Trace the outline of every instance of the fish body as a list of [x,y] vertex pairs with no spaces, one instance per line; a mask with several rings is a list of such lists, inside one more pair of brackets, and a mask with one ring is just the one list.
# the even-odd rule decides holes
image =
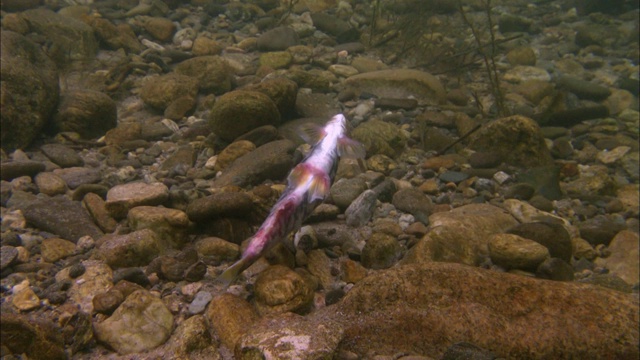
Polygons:
[[341,156],[364,157],[364,149],[359,143],[347,137],[347,121],[342,114],[337,114],[323,127],[307,133],[308,140],[315,143],[308,155],[290,173],[287,179],[288,184],[285,190],[274,206],[264,222],[251,239],[240,260],[227,269],[219,276],[219,281],[227,285],[235,279],[238,275],[278,242],[283,241],[291,233],[299,229],[304,221],[311,213],[327,196]]

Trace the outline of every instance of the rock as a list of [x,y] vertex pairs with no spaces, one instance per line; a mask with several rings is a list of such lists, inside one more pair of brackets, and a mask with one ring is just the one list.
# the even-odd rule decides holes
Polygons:
[[47,239],[43,239],[41,246],[41,254],[44,261],[52,263],[69,256],[74,253],[76,247],[74,243],[70,241],[58,238],[51,238]]
[[330,289],[334,287],[334,283],[335,281],[334,276],[332,273],[332,262],[323,250],[317,249],[311,250],[308,254],[308,261],[307,268],[311,274],[317,277],[323,289]]
[[98,195],[92,192],[89,192],[83,197],[82,202],[84,206],[88,211],[96,224],[100,227],[100,229],[106,233],[111,233],[115,231],[118,224],[109,214],[106,207],[106,202]]
[[522,223],[529,223],[538,221],[561,224],[572,238],[578,237],[579,235],[577,228],[572,225],[569,221],[551,213],[536,209],[536,208],[526,202],[514,199],[506,199],[503,204],[503,208],[509,212],[512,216]]
[[470,343],[464,342],[453,344],[453,345],[447,348],[442,357],[441,360],[456,360],[460,359],[479,360],[493,360],[498,358],[491,352],[483,349]]
[[400,98],[415,97],[421,104],[436,105],[445,101],[446,95],[444,88],[438,79],[434,76],[428,73],[417,70],[405,69],[388,69],[368,72],[352,76],[345,80],[345,85],[358,93],[364,92],[373,94],[378,97],[395,98]]
[[527,100],[533,104],[538,105],[545,97],[553,95],[554,87],[552,83],[546,81],[538,80],[527,80],[515,86],[514,91],[523,96]]
[[236,141],[249,141],[257,147],[261,146],[269,142],[277,140],[279,137],[278,130],[274,126],[270,125],[265,125],[267,126],[262,126],[248,132],[236,138]]
[[9,181],[22,176],[34,176],[39,173],[45,170],[45,166],[42,162],[28,160],[20,161],[2,162],[0,165],[0,171],[2,180]]
[[517,269],[533,271],[546,259],[550,257],[548,248],[536,242],[516,235],[508,234],[494,234],[488,242],[489,255],[493,263],[508,269]]
[[298,35],[292,28],[285,26],[281,26],[265,32],[260,36],[258,37],[256,45],[259,51],[274,51],[285,50],[291,46],[298,45],[299,41]]
[[394,159],[404,150],[407,140],[399,128],[392,124],[378,120],[369,120],[361,124],[352,131],[352,138],[362,143],[365,147],[367,156],[371,156],[375,154],[382,154]]
[[114,186],[108,192],[106,198],[106,207],[112,217],[119,219],[126,217],[129,209],[139,206],[145,205],[152,206],[163,204],[168,198],[168,189],[163,183],[154,183],[148,184],[141,182],[133,182]]
[[188,235],[189,219],[186,213],[180,210],[160,207],[146,206],[138,206],[130,210],[127,216],[129,226],[134,231],[145,229],[150,229],[156,233],[158,241],[162,243],[162,247],[167,249],[172,248],[181,248],[188,240]]
[[388,66],[379,60],[374,59],[362,56],[355,56],[351,62],[351,66],[357,69],[359,73],[363,73],[368,72],[388,69]]
[[208,304],[212,300],[213,296],[210,292],[204,291],[199,291],[195,296],[193,300],[189,305],[188,310],[190,314],[198,314],[203,312]]
[[98,247],[97,256],[102,259],[113,268],[121,267],[142,266],[147,265],[152,260],[162,253],[167,250],[159,239],[155,232],[149,229],[143,229],[128,234],[120,235],[108,235],[101,239],[101,243]]
[[508,52],[506,56],[507,60],[510,64],[515,66],[519,65],[530,66],[535,66],[536,62],[536,56],[534,51],[531,47],[524,46],[518,47],[513,49]]
[[33,310],[40,307],[41,303],[40,299],[35,293],[31,287],[28,286],[23,289],[15,293],[12,300],[12,304],[20,311],[28,311]]
[[228,146],[223,149],[218,156],[217,160],[214,167],[214,171],[222,171],[229,165],[238,158],[256,149],[256,145],[246,140],[239,140],[232,143]]
[[211,220],[212,218],[224,216],[247,218],[253,209],[254,205],[250,197],[247,193],[236,191],[222,191],[193,201],[189,204],[186,211],[190,220],[197,222],[203,222]]
[[348,283],[356,283],[365,278],[367,274],[367,271],[360,263],[350,259],[344,259],[342,262],[342,273],[343,277],[342,280]]
[[375,154],[367,159],[367,169],[373,171],[388,175],[395,169],[398,168],[398,163],[389,157],[385,155],[381,154]]
[[246,90],[257,91],[263,93],[271,98],[276,105],[283,119],[295,117],[295,108],[298,90],[298,86],[295,82],[284,77],[278,77],[276,78],[266,79],[257,84],[245,87]]
[[[334,309],[330,307],[306,317],[305,321],[321,324],[330,319],[337,320],[345,328],[344,337],[338,347],[337,351],[350,351],[364,357],[371,349],[384,354],[403,352],[428,354],[438,359],[453,343],[465,341],[490,350],[500,357],[511,358],[537,358],[556,357],[559,351],[567,357],[613,356],[635,358],[638,354],[637,301],[628,295],[582,284],[551,282],[489,271],[457,264],[431,263],[431,264],[396,267],[361,280]],[[569,333],[564,325],[568,320],[577,326]],[[281,324],[280,328],[286,328],[289,324]],[[473,326],[480,323],[484,326]]]
[[58,176],[64,180],[67,186],[71,189],[76,189],[82,185],[89,184],[93,184],[98,182],[102,180],[102,174],[100,170],[96,168],[80,167],[69,167],[71,168],[57,169],[53,169],[53,174]]
[[433,205],[431,199],[428,197],[421,191],[412,187],[410,188],[400,189],[393,195],[392,204],[399,210],[414,215],[416,219],[424,224],[428,224],[428,218],[432,211]]
[[546,247],[549,251],[551,257],[560,258],[566,262],[570,261],[573,252],[572,247],[572,243],[570,235],[567,231],[561,224],[548,222],[532,222],[520,224],[508,230],[509,234],[514,234],[524,238],[532,240]]
[[100,293],[95,295],[92,300],[93,306],[94,311],[98,313],[104,314],[111,315],[116,309],[125,299],[124,294],[120,291],[113,288],[108,291],[104,293]]
[[571,92],[580,98],[583,99],[595,101],[600,101],[606,99],[612,93],[609,89],[603,86],[568,75],[563,75],[556,81],[559,87]]
[[377,195],[373,190],[366,190],[357,197],[349,206],[345,211],[346,221],[347,225],[355,227],[359,227],[367,224],[371,218],[376,207]]
[[176,72],[149,78],[144,84],[140,90],[140,96],[143,101],[150,106],[163,111],[178,97],[186,95],[195,98],[199,89],[198,80],[199,79]]
[[214,298],[210,303],[206,311],[205,316],[212,329],[218,336],[222,345],[230,349],[234,349],[236,345],[244,334],[253,327],[253,323],[259,318],[255,310],[248,302],[241,298],[230,293],[225,293]]
[[55,174],[50,172],[43,172],[38,174],[34,177],[34,181],[37,186],[39,191],[44,194],[49,196],[53,196],[65,194],[67,192],[68,188],[65,181],[62,178]]
[[640,186],[637,184],[628,184],[621,187],[617,189],[616,195],[618,199],[622,202],[624,209],[634,216],[637,216],[640,208]]
[[611,241],[608,247],[608,251],[612,254],[606,258],[598,258],[595,263],[608,269],[614,274],[621,278],[629,284],[634,285],[640,281],[640,269],[638,253],[639,253],[638,242],[638,234],[629,230],[624,230],[619,232]]
[[281,179],[285,178],[294,165],[293,160],[293,154],[296,148],[294,143],[288,140],[278,140],[266,144],[259,147],[255,150],[236,159],[213,183],[213,187],[221,187],[229,185],[235,185],[241,187],[256,185],[267,179]]
[[156,17],[152,17],[147,19],[143,24],[144,29],[154,38],[160,41],[165,42],[171,39],[176,29],[175,24],[170,20],[166,18]]
[[518,65],[509,70],[504,74],[503,78],[505,81],[518,84],[534,80],[547,82],[551,81],[551,77],[548,72],[544,69],[538,67],[530,66],[526,66]]
[[561,259],[552,257],[547,259],[539,265],[536,271],[536,277],[546,279],[557,281],[574,281],[574,273],[572,268],[570,264]]
[[81,21],[64,15],[59,15],[48,9],[40,8],[25,11],[21,14],[29,25],[30,31],[37,33],[44,37],[52,44],[49,57],[57,63],[62,66],[73,61],[88,61],[94,58],[99,47],[92,28],[88,25]]
[[228,141],[232,141],[239,136],[258,127],[266,125],[278,125],[280,121],[280,114],[274,102],[266,95],[260,92],[252,91],[236,90],[238,91],[229,92],[218,98],[211,111],[209,123],[211,128],[214,133],[224,140]]
[[104,18],[91,16],[87,16],[85,21],[92,27],[97,38],[102,43],[108,48],[112,50],[123,48],[129,52],[135,53],[139,53],[142,51],[143,47],[132,28],[129,24],[123,23],[116,25]]
[[[116,104],[108,95],[101,92],[87,89],[69,91],[63,94],[58,109],[51,123],[51,130],[55,132],[76,132],[86,139],[92,139],[102,137],[109,130],[117,127],[117,113]],[[61,167],[80,166],[84,165],[81,163],[78,165],[66,165]]]
[[[75,305],[79,306],[82,311],[88,314],[93,314],[93,297],[97,294],[107,292],[113,285],[112,281],[113,275],[111,268],[101,261],[93,260],[86,260],[81,262],[85,269],[84,273],[73,280],[71,287],[68,291],[70,301]],[[70,274],[71,268],[65,268],[57,273],[55,278],[57,282],[60,282],[71,279]]]
[[185,75],[197,79],[200,90],[219,95],[226,93],[232,89],[233,71],[226,60],[219,56],[200,56],[180,62],[176,67],[174,71],[178,74]]
[[18,251],[15,246],[3,245],[0,249],[0,271],[1,271],[15,263],[18,256]]
[[488,242],[492,234],[499,234],[516,225],[517,221],[510,215],[503,210],[495,206],[487,204],[470,204],[459,207],[447,212],[439,212],[432,214],[429,218],[430,230],[407,254],[402,261],[403,264],[418,263],[423,263],[435,261],[456,262],[476,266],[488,258]]
[[80,167],[84,166],[84,162],[82,158],[72,149],[64,145],[60,144],[55,144],[46,144],[41,146],[40,149],[52,162],[58,165],[63,168],[74,167]]
[[121,355],[146,351],[154,348],[164,343],[169,337],[173,329],[173,316],[164,304],[161,299],[153,296],[146,290],[137,290],[126,298],[120,307],[115,311],[111,317],[100,323],[94,323],[94,331],[97,339],[113,348]]
[[64,360],[68,358],[64,348],[64,341],[60,335],[58,327],[54,323],[41,319],[33,319],[26,315],[14,314],[3,311],[0,315],[0,331],[3,341],[3,355],[8,357],[12,354],[17,357],[24,354],[31,359],[38,360]]
[[198,315],[190,317],[178,325],[167,343],[168,352],[177,359],[202,359],[219,360],[221,357],[209,333],[209,329],[206,323],[204,316]]
[[[40,47],[21,35],[10,31],[2,31],[0,40],[2,57],[1,76],[3,80],[3,86],[2,91],[7,100],[2,102],[0,109],[2,116],[1,144],[4,151],[10,151],[28,146],[41,132],[56,109],[59,96],[59,88],[57,68],[53,61],[42,51]],[[2,172],[2,178],[6,179],[9,174],[5,174],[5,166],[3,163]]]
[[356,178],[344,179],[340,179],[334,183],[330,190],[330,198],[335,205],[342,209],[347,209],[366,189],[366,183],[364,179],[360,177],[354,177]]
[[244,360],[260,358],[286,359],[291,360],[297,359],[304,360],[334,358],[337,354],[335,350],[343,337],[342,327],[335,321],[328,321],[322,324],[307,321],[305,317],[290,313],[286,313],[275,317],[266,317],[254,324],[240,340],[235,350],[235,358]]
[[367,241],[362,251],[362,265],[367,268],[374,269],[385,269],[392,266],[401,258],[402,252],[402,248],[395,237],[381,233],[375,233]]
[[65,197],[60,196],[52,198],[38,198],[22,209],[25,218],[30,225],[39,229],[50,232],[75,243],[82,237],[88,235],[94,238],[102,237],[102,231],[94,224],[89,215],[79,202],[70,200]]
[[580,167],[580,173],[578,178],[567,183],[563,183],[563,190],[565,190],[568,195],[575,197],[598,195],[613,195],[615,192],[615,185],[614,181],[608,173],[608,168],[603,165],[588,165]]
[[611,289],[625,293],[631,293],[633,288],[630,284],[626,283],[623,279],[614,274],[609,273],[607,274],[593,274],[592,276],[579,280],[579,282],[584,283],[597,285],[606,288]]
[[213,39],[209,38],[205,36],[198,36],[193,43],[192,51],[195,56],[216,55],[220,55],[223,49],[223,47],[220,43]]
[[550,165],[552,162],[550,152],[546,145],[543,137],[537,124],[532,120],[523,116],[517,115],[509,117],[498,119],[484,126],[478,131],[471,136],[469,147],[477,151],[482,151],[491,152],[502,158],[505,162],[522,167],[532,167]]
[[627,228],[626,223],[615,222],[606,216],[602,215],[597,215],[578,224],[578,228],[582,237],[592,245],[597,245],[601,244],[608,245],[620,230],[621,231]]
[[287,312],[302,312],[308,309],[312,302],[313,298],[313,291],[299,274],[292,270],[282,265],[276,265],[268,268],[259,274],[255,284],[255,301],[256,307],[261,315],[270,315],[279,314]]
[[266,67],[274,69],[284,69],[289,67],[293,60],[292,56],[289,52],[285,51],[274,51],[261,54],[259,58],[259,62],[260,66]]

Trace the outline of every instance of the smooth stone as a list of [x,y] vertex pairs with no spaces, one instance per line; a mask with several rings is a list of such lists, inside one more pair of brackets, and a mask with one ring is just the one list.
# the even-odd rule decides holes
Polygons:
[[155,232],[149,229],[143,229],[128,234],[118,235],[108,235],[103,238],[98,246],[96,256],[104,260],[104,262],[113,268],[123,267],[142,266],[146,265],[159,255],[166,250],[161,242]]
[[[101,196],[97,194],[92,192],[88,192],[82,199],[83,204],[92,217],[94,221],[100,228],[100,229],[106,233],[111,233],[115,231],[118,224],[116,220],[111,217],[106,207],[106,203]],[[106,194],[106,188],[105,190],[105,196]]]
[[347,225],[355,227],[359,227],[364,225],[369,222],[375,210],[377,199],[377,194],[372,190],[366,190],[358,196],[349,206],[345,211],[346,221]]
[[51,172],[43,172],[38,174],[34,177],[34,181],[38,188],[40,192],[46,195],[50,196],[54,196],[64,194],[67,192],[68,188],[65,181],[60,177]]
[[535,270],[544,260],[550,257],[548,249],[544,246],[534,241],[510,234],[494,234],[491,238],[488,244],[489,252],[492,262],[507,269]]
[[232,261],[237,259],[240,255],[240,249],[239,245],[233,243],[217,237],[207,237],[199,240],[194,244],[200,258],[206,263],[212,265],[218,265],[225,261]]
[[459,183],[469,178],[469,175],[463,172],[453,171],[447,171],[439,175],[439,179],[444,182],[450,182],[458,184]]
[[418,220],[424,224],[428,224],[429,222],[428,218],[432,211],[433,207],[432,200],[421,191],[415,188],[399,189],[393,196],[392,203],[398,210],[409,213],[415,216],[417,220]]
[[259,37],[256,44],[258,49],[262,51],[273,51],[286,50],[288,47],[296,45],[300,42],[297,33],[292,28],[285,26],[281,26],[265,32]]
[[256,145],[246,140],[239,140],[232,143],[223,149],[218,155],[217,160],[214,167],[214,171],[222,171],[234,161],[238,158],[256,149]]
[[604,215],[597,215],[578,224],[578,228],[582,237],[594,246],[600,244],[609,245],[612,240],[616,235],[619,232],[626,229],[627,227],[625,223],[616,222]]
[[58,238],[50,238],[48,239],[43,239],[41,246],[41,254],[44,261],[48,262],[53,263],[59,260],[67,257],[73,254],[76,250],[76,246],[73,242],[66,240]]
[[71,168],[55,169],[54,168],[53,173],[63,179],[67,185],[71,189],[75,189],[83,185],[95,184],[102,180],[102,174],[99,169],[82,167],[69,167]]
[[76,151],[62,144],[55,144],[46,144],[41,146],[40,149],[52,162],[58,165],[63,168],[72,167],[80,167],[84,166],[84,161]]
[[18,251],[15,246],[3,245],[0,249],[0,271],[1,271],[10,266],[14,263],[18,257]]
[[255,284],[255,302],[258,312],[262,315],[271,315],[289,312],[296,312],[303,311],[311,305],[313,298],[313,291],[299,274],[292,270],[282,265],[276,265],[268,268],[259,274]]
[[553,257],[547,259],[540,264],[536,270],[536,277],[546,279],[557,281],[574,281],[574,274],[573,269],[570,264],[563,260],[558,258]]
[[189,305],[188,310],[189,314],[193,315],[202,313],[205,311],[206,307],[213,298],[213,296],[210,292],[206,291],[199,291],[193,300]]
[[417,70],[405,69],[389,69],[368,72],[352,76],[346,79],[345,85],[359,93],[364,92],[374,94],[380,98],[403,98],[414,97],[421,103],[436,105],[445,101],[446,95],[444,88],[438,79],[429,73]]
[[102,322],[94,323],[94,332],[97,340],[110,346],[122,355],[150,350],[164,343],[169,337],[173,328],[173,316],[161,299],[153,296],[146,290],[137,290],[126,298],[122,305],[116,309],[112,316]]
[[25,160],[21,161],[1,162],[0,167],[1,180],[9,181],[22,176],[34,176],[39,173],[45,170],[45,165],[41,162],[29,160]]
[[366,185],[365,180],[359,177],[347,179],[341,179],[334,183],[330,190],[330,198],[335,205],[342,209],[348,208],[366,189]]
[[233,217],[248,218],[254,208],[254,204],[247,193],[236,191],[221,191],[205,197],[194,200],[187,207],[186,212],[190,220],[196,222],[201,222],[208,221],[213,218],[222,216],[227,217],[231,216]]
[[526,239],[529,239],[542,245],[548,249],[551,257],[559,258],[567,262],[569,262],[573,254],[572,242],[569,234],[565,228],[560,224],[547,222],[533,222],[520,224],[508,230],[509,234],[517,235]]
[[600,101],[606,99],[612,92],[607,88],[589,81],[583,80],[570,75],[562,75],[557,81],[558,86],[571,92],[580,97],[578,98],[596,101]]

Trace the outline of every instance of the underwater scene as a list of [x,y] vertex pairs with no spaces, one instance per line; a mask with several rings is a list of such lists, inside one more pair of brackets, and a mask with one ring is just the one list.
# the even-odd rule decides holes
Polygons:
[[1,35],[0,126],[0,359],[5,360],[139,360],[324,359],[351,360],[640,359],[640,111],[640,5],[633,0],[0,0]]

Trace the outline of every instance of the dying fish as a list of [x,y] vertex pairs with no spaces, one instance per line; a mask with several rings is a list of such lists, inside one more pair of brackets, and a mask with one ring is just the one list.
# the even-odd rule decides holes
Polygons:
[[287,179],[288,185],[264,222],[251,239],[240,260],[231,266],[220,275],[219,281],[227,285],[277,243],[286,239],[289,234],[300,229],[303,222],[320,203],[327,197],[336,171],[339,158],[344,157],[364,158],[364,147],[359,143],[347,137],[347,121],[341,113],[331,119],[323,128],[307,129],[305,140],[315,144],[307,156],[292,170]]

